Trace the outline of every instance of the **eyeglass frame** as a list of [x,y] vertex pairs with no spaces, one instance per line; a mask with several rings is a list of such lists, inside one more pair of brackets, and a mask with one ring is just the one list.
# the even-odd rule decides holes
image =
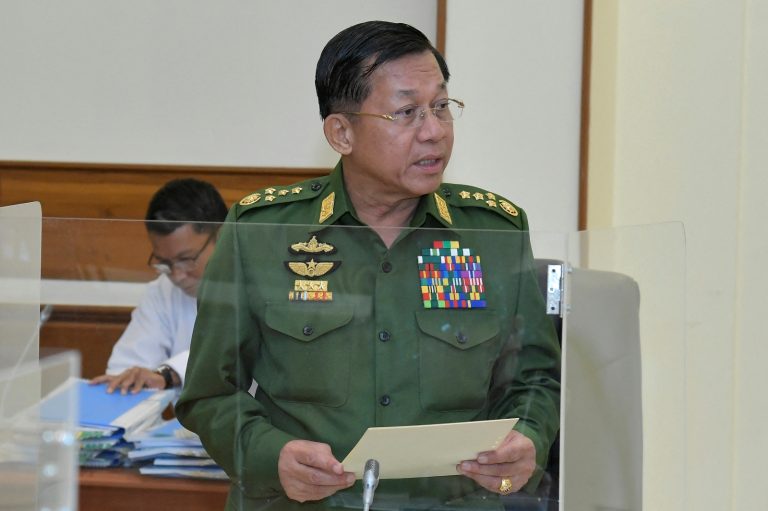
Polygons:
[[384,119],[395,123],[402,118],[397,115],[403,110],[411,108],[416,109],[416,115],[413,120],[419,119],[419,123],[412,126],[403,126],[406,127],[417,127],[421,126],[426,118],[426,111],[429,109],[438,121],[444,123],[451,123],[456,119],[460,117],[466,104],[461,100],[453,98],[446,98],[437,101],[445,101],[447,108],[452,103],[459,107],[459,115],[447,120],[441,119],[436,112],[437,107],[411,106],[402,107],[391,114],[382,114],[363,112],[337,112],[341,114],[367,116]]
[[[173,272],[175,266],[181,263],[186,263],[190,265],[190,267],[182,271],[189,271],[196,267],[197,261],[202,254],[218,233],[215,229],[208,237],[204,244],[194,256],[178,258],[177,260],[163,260],[156,256],[153,251],[150,255],[147,261],[147,265],[153,268],[158,274],[171,275]],[[158,263],[152,263],[152,259],[158,259]]]

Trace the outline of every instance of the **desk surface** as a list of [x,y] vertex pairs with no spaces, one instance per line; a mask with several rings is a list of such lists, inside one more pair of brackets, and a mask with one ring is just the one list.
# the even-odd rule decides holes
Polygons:
[[212,511],[224,509],[229,483],[224,481],[211,481],[195,479],[169,478],[140,475],[136,469],[81,469],[79,477],[79,511],[86,511],[167,511],[192,511],[201,510]]

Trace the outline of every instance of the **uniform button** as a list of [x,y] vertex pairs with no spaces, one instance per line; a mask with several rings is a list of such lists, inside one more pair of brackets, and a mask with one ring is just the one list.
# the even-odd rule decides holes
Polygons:
[[308,325],[303,327],[303,334],[306,336],[311,336],[313,333],[314,332],[313,327],[312,327]]
[[319,191],[322,187],[322,185],[321,184],[317,182],[313,182],[310,186],[310,189],[313,191]]
[[389,332],[385,330],[383,330],[378,333],[378,337],[380,341],[385,342],[390,340],[391,336]]
[[456,336],[458,343],[463,344],[467,343],[468,339],[466,335],[462,332],[458,332]]
[[392,264],[388,261],[384,261],[381,266],[382,270],[384,273],[388,273],[391,272],[392,268]]
[[446,198],[450,198],[452,195],[452,194],[451,190],[445,188],[441,190],[443,194]]
[[387,406],[391,403],[391,399],[389,395],[382,395],[380,399],[380,404],[383,406]]

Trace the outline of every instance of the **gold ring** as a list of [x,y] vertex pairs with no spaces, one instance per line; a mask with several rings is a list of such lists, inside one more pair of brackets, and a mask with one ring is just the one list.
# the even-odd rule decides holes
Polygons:
[[500,484],[498,492],[503,495],[507,495],[512,492],[512,483],[510,478],[502,478]]

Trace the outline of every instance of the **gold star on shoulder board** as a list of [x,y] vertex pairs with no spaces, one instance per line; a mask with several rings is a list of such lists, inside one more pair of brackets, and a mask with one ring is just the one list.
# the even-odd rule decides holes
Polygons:
[[492,200],[487,200],[486,203],[489,207],[491,207],[495,208],[496,206],[496,202]]
[[265,193],[271,195],[275,193],[276,189],[271,187],[264,190]]
[[279,190],[277,194],[279,196],[284,196],[288,194],[289,194],[289,190],[285,189],[281,189],[283,190]]
[[477,192],[473,194],[474,199],[483,201],[485,198],[484,194],[479,192]]
[[274,201],[275,200],[275,196],[271,195],[267,195],[269,196],[265,196],[264,200],[270,202]]
[[464,190],[460,192],[460,197],[463,199],[469,199],[471,196],[470,192]]
[[291,189],[291,193],[294,194],[298,194],[302,191],[302,187],[295,187]]
[[491,200],[495,200],[496,198],[494,194],[489,192],[487,192],[486,195],[487,198]]

